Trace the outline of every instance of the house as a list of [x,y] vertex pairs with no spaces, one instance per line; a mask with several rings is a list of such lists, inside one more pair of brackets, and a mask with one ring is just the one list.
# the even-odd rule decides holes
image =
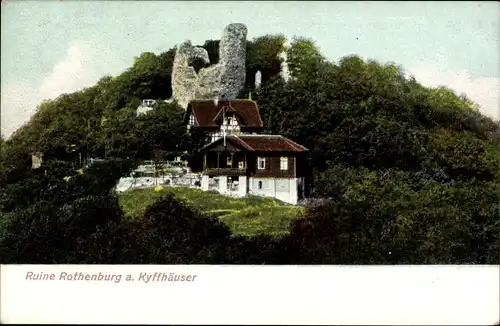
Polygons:
[[136,112],[137,116],[144,114],[145,114],[150,111],[153,110],[154,105],[156,104],[156,100],[152,99],[143,99],[141,105],[137,108]]
[[187,107],[185,115],[185,122],[188,128],[204,132],[209,136],[211,142],[215,141],[223,136],[224,133],[228,134],[256,134],[262,132],[263,128],[263,124],[257,103],[251,100],[237,99],[239,100],[196,100],[190,101]]
[[238,135],[232,134],[218,139],[203,147],[200,151],[203,157],[203,166],[201,186],[202,190],[215,190],[228,196],[243,197],[249,194],[276,198],[285,202],[295,205],[305,194],[305,183],[307,155],[308,149],[280,135]]
[[205,133],[209,136],[209,144],[199,150],[198,157],[202,158],[203,162],[201,186],[202,190],[214,190],[229,196],[242,197],[250,194],[261,196],[273,197],[291,204],[297,204],[298,200],[304,198],[306,193],[307,157],[308,149],[280,135],[262,135],[263,125],[258,105],[255,101],[242,99],[232,100],[216,100],[194,100],[189,102],[184,117],[187,128]]

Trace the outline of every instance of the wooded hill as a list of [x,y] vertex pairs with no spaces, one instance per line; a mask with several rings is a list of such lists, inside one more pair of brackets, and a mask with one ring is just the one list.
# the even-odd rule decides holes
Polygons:
[[[143,98],[166,99],[171,97],[171,72],[175,49],[157,55],[148,51],[135,59],[132,67],[116,77],[105,76],[94,86],[41,103],[32,119],[7,140],[1,140],[0,193],[0,254],[4,263],[285,263],[343,264],[442,263],[499,264],[500,218],[500,123],[480,114],[476,104],[446,88],[427,88],[405,74],[401,67],[348,56],[336,63],[326,60],[312,41],[301,38],[294,39],[287,55],[291,78],[286,84],[279,76],[280,62],[278,55],[286,38],[280,35],[266,35],[247,43],[247,85],[240,98],[251,97],[258,102],[267,133],[280,134],[309,148],[315,185],[314,196],[331,199],[328,203],[308,209],[305,217],[295,222],[289,235],[280,238],[231,236],[229,229],[217,219],[197,212],[169,195],[148,208],[141,219],[130,221],[125,218],[113,188],[119,177],[127,173],[142,159],[169,158],[197,148],[200,144],[182,125],[183,110],[174,104],[160,103],[147,115],[136,117],[135,110]],[[213,64],[217,61],[218,41],[210,40],[204,43]],[[107,157],[108,161],[82,170],[84,157]],[[31,170],[32,152],[44,152],[42,168]],[[254,90],[254,75],[259,69],[262,73],[262,86]]]

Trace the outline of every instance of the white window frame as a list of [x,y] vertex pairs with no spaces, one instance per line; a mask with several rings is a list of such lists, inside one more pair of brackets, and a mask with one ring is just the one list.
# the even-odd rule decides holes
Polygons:
[[[257,168],[260,170],[264,170],[266,167],[266,162],[265,157],[258,157],[257,160]],[[261,164],[262,162],[262,166],[261,168]]]
[[288,170],[288,157],[280,157],[280,170],[284,171],[287,170]]
[[195,119],[193,114],[191,114],[189,118],[189,123],[187,123],[191,126],[194,126],[195,122]]

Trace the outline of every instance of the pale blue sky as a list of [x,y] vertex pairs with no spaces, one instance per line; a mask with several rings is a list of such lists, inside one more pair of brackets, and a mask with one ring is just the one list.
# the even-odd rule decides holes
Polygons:
[[415,75],[421,82],[430,86],[444,84],[468,95],[482,106],[485,113],[498,119],[500,76],[500,5],[496,2],[309,2],[254,2],[206,1],[202,2],[146,1],[25,1],[7,0],[1,4],[1,41],[2,133],[9,134],[31,115],[40,99],[53,97],[63,92],[70,92],[92,84],[105,74],[117,74],[131,65],[134,57],[145,51],[160,53],[189,38],[198,45],[209,39],[218,39],[224,26],[234,21],[247,24],[250,39],[260,35],[281,33],[290,38],[295,35],[313,38],[325,56],[333,60],[352,54],[385,62],[396,62]]

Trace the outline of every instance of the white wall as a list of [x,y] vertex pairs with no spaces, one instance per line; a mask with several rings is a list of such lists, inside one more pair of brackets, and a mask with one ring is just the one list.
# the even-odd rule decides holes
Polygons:
[[201,186],[202,190],[206,190],[205,191],[209,190],[209,176],[207,175],[202,175]]
[[[298,187],[299,179],[295,178],[261,178],[251,177],[249,181],[251,194],[259,196],[272,197],[293,205],[297,204],[298,198]],[[262,182],[262,189],[259,189],[259,182]]]
[[125,191],[129,189],[140,188],[149,188],[154,187],[158,185],[167,186],[180,186],[194,188],[198,188],[200,187],[195,185],[195,181],[200,181],[198,175],[194,174],[188,174],[178,177],[170,174],[166,174],[166,175],[155,177],[121,177],[116,186],[116,190],[119,192]]
[[136,111],[136,115],[138,116],[142,114],[145,114],[150,111],[154,109],[152,107],[142,106],[142,105],[138,107]]
[[248,191],[247,185],[247,181],[248,181],[246,176],[239,176],[239,181],[238,196],[243,197],[247,195]]
[[[252,186],[251,190],[252,194],[257,195],[273,197],[275,196],[275,188],[274,179],[272,178],[262,178],[250,177],[250,182]],[[262,188],[259,188],[259,183],[261,183]]]
[[228,192],[227,183],[227,176],[220,176],[219,179],[219,193],[223,194],[227,192]]
[[248,193],[247,177],[245,176],[239,176],[238,181],[238,186],[235,190],[227,188],[231,186],[228,181],[228,177],[226,176],[220,176],[218,177],[213,177],[218,179],[219,181],[218,186],[216,190],[221,194],[228,196],[235,197],[245,197]]
[[[217,191],[222,194],[233,197],[244,197],[249,194],[254,195],[274,198],[293,205],[296,205],[298,201],[298,187],[301,180],[296,178],[258,178],[242,176],[239,177],[238,191],[232,191],[228,190],[227,176],[219,176],[219,186]],[[174,178],[171,176],[161,176],[156,179],[153,177],[144,177],[134,178],[128,177],[120,179],[116,187],[116,191],[120,192],[136,188],[149,188],[158,185],[166,186],[166,182],[169,181],[168,186],[182,186],[195,188],[199,188],[193,184],[192,179],[182,178]],[[203,175],[201,178],[201,189],[206,191],[210,189],[209,182],[209,176]],[[262,182],[262,189],[258,188],[259,181]]]
[[290,179],[289,180],[290,185],[289,187],[290,191],[289,192],[289,201],[286,201],[294,205],[297,204],[298,200],[298,193],[299,179],[297,178],[292,178]]

